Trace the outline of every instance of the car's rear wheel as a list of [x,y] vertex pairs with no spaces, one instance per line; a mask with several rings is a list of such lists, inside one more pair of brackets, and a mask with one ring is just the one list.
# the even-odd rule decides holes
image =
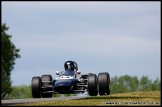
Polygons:
[[32,85],[31,86],[32,90],[32,94],[33,98],[41,98],[41,79],[38,75],[37,77],[33,77],[32,80]]
[[[49,89],[52,89],[48,87],[52,84],[49,82],[52,82],[52,76],[50,75],[43,75],[41,76],[42,84],[42,89],[43,87],[46,88],[45,90],[48,91],[52,91],[47,89]],[[52,97],[52,93],[51,92],[49,93],[47,92],[47,93],[43,91],[42,92],[42,97],[45,98],[51,98]]]
[[98,80],[99,90],[99,94],[102,95],[109,95],[110,93],[110,85],[109,87],[110,83],[110,78],[109,73],[105,72],[103,73],[99,73],[98,76]]
[[98,95],[97,81],[97,75],[95,74],[91,74],[89,75],[88,76],[88,91],[90,96],[94,96]]

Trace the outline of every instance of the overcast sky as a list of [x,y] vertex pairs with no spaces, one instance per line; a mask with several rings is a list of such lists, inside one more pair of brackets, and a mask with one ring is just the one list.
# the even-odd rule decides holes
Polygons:
[[160,2],[98,2],[74,2],[70,1],[66,2],[42,2],[2,2],[2,23],[6,23],[9,27],[8,34],[12,35],[11,40],[20,51],[21,59],[16,59],[16,63],[11,74],[12,85],[29,85],[33,76],[40,76],[44,74],[51,74],[54,79],[56,76],[54,72],[64,70],[64,62],[68,60],[72,60],[76,62],[83,75],[91,72],[97,74],[101,72],[109,72],[110,77],[127,75],[140,77],[147,76],[154,81],[157,78],[161,79],[160,74],[161,74],[160,57],[160,38],[161,34],[160,30],[161,24],[160,15]]

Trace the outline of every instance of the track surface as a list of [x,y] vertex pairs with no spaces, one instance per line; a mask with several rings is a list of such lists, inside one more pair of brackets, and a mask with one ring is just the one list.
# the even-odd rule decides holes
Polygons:
[[22,99],[18,99],[4,100],[1,101],[1,106],[5,106],[17,104],[24,103],[28,103],[35,102],[44,101],[59,100],[65,100],[78,99],[88,97],[86,96],[72,96],[68,97],[59,97],[45,98],[32,98]]

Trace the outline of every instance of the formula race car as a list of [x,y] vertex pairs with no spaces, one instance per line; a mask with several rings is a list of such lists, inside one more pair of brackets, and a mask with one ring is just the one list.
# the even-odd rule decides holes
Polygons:
[[77,63],[73,61],[66,61],[64,64],[64,66],[65,70],[60,72],[61,71],[56,71],[56,75],[58,75],[58,78],[53,79],[51,75],[47,74],[40,77],[39,76],[35,76],[33,77],[31,82],[32,94],[33,98],[51,98],[53,93],[65,94],[78,93],[83,93],[87,91],[88,92],[90,96],[97,96],[99,92],[100,95],[109,95],[110,93],[110,78],[109,73],[105,72],[101,73],[98,74],[98,78],[97,75],[92,73],[81,75],[81,73],[78,69]]

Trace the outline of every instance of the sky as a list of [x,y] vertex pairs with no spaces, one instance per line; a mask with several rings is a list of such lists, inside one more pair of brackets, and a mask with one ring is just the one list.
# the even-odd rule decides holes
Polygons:
[[160,2],[156,1],[144,2],[113,2],[108,1],[96,2],[92,1],[86,2],[81,1],[77,2],[68,1],[68,2],[63,1],[61,2],[57,1],[45,2],[29,2],[3,1],[1,4],[2,18],[1,22],[6,24],[10,29],[6,32],[12,36],[11,40],[20,51],[21,58],[15,60],[15,64],[11,76],[12,85],[16,86],[23,85],[30,85],[31,83],[32,77],[47,74],[52,75],[53,79],[56,78],[56,71],[60,71],[64,70],[64,62],[71,60],[75,61],[78,65],[78,67],[82,74],[93,73],[97,75],[102,72],[108,72],[111,78],[117,76],[122,76],[126,75],[135,76],[139,79],[143,76],[148,76],[149,79],[154,80],[158,78],[161,80],[160,51],[161,53],[160,46],[160,33],[161,21]]

